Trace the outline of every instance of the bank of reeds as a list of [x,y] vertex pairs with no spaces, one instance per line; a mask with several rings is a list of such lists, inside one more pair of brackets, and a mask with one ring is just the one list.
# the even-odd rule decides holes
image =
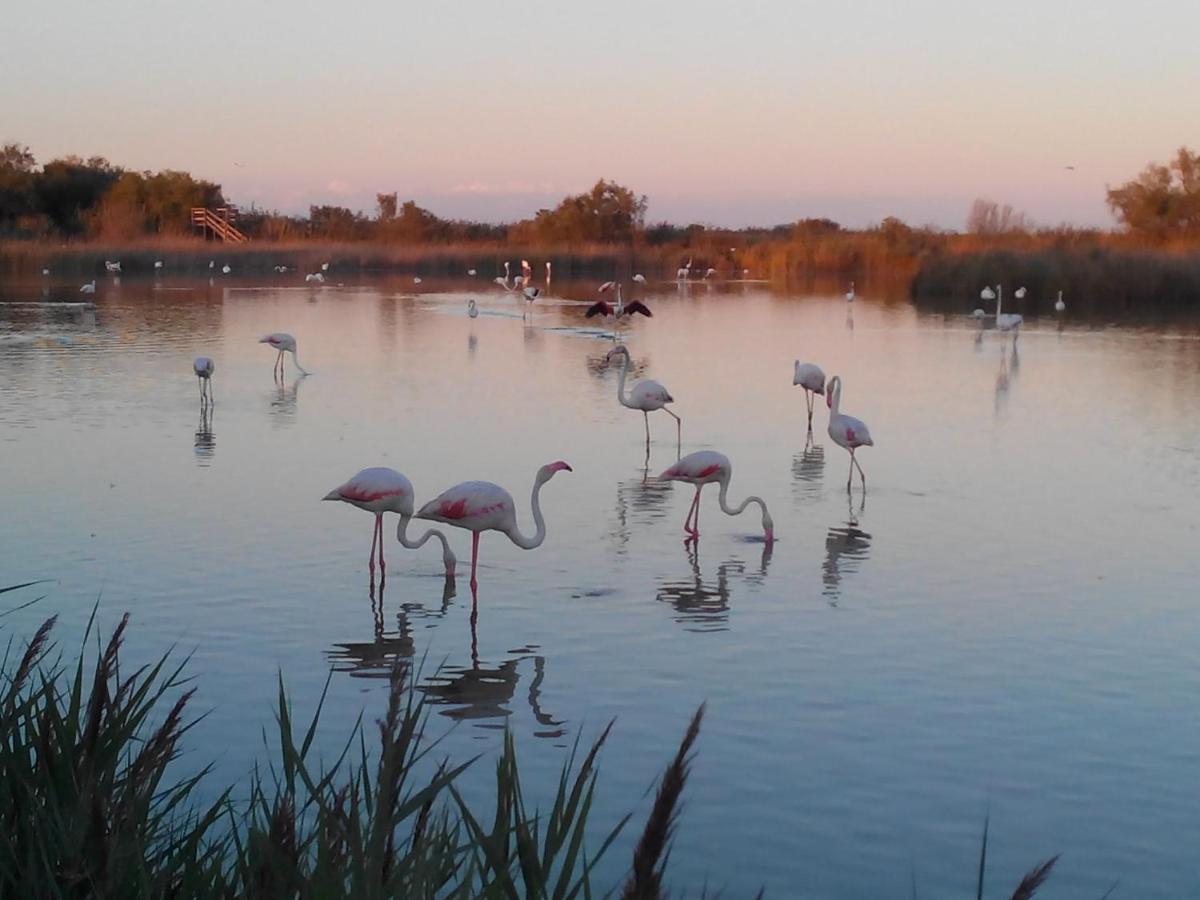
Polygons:
[[[611,723],[580,758],[578,741],[562,769],[550,809],[531,808],[525,798],[514,743],[506,734],[486,817],[457,790],[457,777],[477,760],[455,764],[430,758],[438,743],[426,739],[427,710],[400,668],[392,675],[386,711],[377,724],[374,752],[361,719],[334,760],[319,759],[313,749],[325,693],[307,725],[299,729],[280,679],[275,728],[278,742],[267,766],[254,769],[246,799],[236,799],[232,787],[206,803],[199,799],[208,768],[182,777],[175,774],[184,739],[198,720],[191,712],[195,690],[169,653],[132,671],[122,668],[121,652],[129,619],[125,616],[91,661],[64,666],[51,638],[56,618],[47,619],[21,651],[9,643],[0,671],[0,896],[87,898],[322,898],[326,897],[583,898],[605,893],[592,876],[631,817],[620,818],[589,847],[599,752],[608,739]],[[665,871],[703,713],[700,707],[663,777],[623,885],[609,886],[627,900],[656,900],[666,896]],[[1031,897],[1053,866],[1053,859],[1028,874],[1012,897]],[[95,636],[94,612],[84,642]]]

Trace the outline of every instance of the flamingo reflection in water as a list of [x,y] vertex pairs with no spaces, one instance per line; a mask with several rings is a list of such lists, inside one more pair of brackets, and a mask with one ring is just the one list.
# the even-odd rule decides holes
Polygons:
[[840,598],[843,578],[858,571],[869,557],[872,535],[859,528],[859,518],[865,510],[865,494],[855,511],[853,500],[848,494],[848,518],[844,524],[828,528],[825,545],[825,558],[822,565],[823,594],[831,606],[836,606]]
[[762,583],[766,576],[773,552],[773,543],[764,543],[757,572],[747,572],[747,562],[733,557],[717,566],[715,581],[706,581],[701,572],[698,543],[689,541],[685,551],[691,571],[690,577],[661,581],[655,599],[672,605],[676,612],[675,621],[694,632],[711,632],[728,630],[732,581],[739,577],[748,583]]
[[624,553],[631,540],[631,525],[645,526],[667,517],[669,504],[674,491],[674,483],[649,476],[649,467],[643,467],[637,477],[618,482],[616,487],[615,520],[609,533],[618,553]]
[[803,450],[794,455],[792,467],[794,491],[798,500],[820,500],[824,487],[825,455],[824,446],[814,444],[811,430]]
[[200,407],[200,419],[194,437],[194,449],[196,460],[202,464],[208,464],[215,455],[215,436],[212,429],[213,405],[202,400]]

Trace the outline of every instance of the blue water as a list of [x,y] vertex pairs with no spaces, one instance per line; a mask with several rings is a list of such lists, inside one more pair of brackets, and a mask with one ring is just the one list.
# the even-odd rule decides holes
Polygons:
[[[0,621],[8,635],[27,636],[48,614],[60,614],[59,639],[73,652],[96,598],[105,630],[130,610],[129,656],[143,660],[174,644],[191,658],[206,719],[192,732],[183,767],[215,762],[214,786],[241,778],[260,757],[281,670],[302,719],[334,668],[321,745],[332,753],[360,713],[369,722],[383,711],[386,669],[396,656],[426,660],[422,683],[450,756],[485,754],[463,783],[482,802],[504,725],[516,735],[528,789],[546,801],[569,746],[618,720],[602,759],[596,835],[632,809],[636,818],[602,873],[618,880],[650,802],[646,794],[700,702],[709,704],[669,877],[676,888],[819,898],[907,895],[914,872],[921,897],[970,895],[984,816],[990,809],[989,893],[1006,896],[1034,862],[1061,852],[1048,896],[1153,897],[1199,896],[1200,764],[1197,563],[1200,463],[1200,335],[1181,329],[1133,329],[1077,320],[1030,322],[1017,343],[961,317],[923,315],[906,305],[771,293],[762,285],[651,287],[643,293],[655,314],[624,329],[639,374],[665,383],[683,420],[682,452],[715,448],[734,460],[731,498],[766,497],[780,538],[770,551],[758,541],[758,515],[726,518],[706,491],[698,549],[684,547],[682,528],[692,489],[653,479],[677,457],[673,420],[653,413],[649,464],[640,414],[619,406],[601,325],[581,315],[592,286],[555,286],[526,319],[512,296],[484,284],[370,282],[318,288],[230,282],[160,282],[101,282],[94,304],[77,305],[76,284],[0,286],[0,585],[48,577],[45,600]],[[408,553],[390,541],[385,591],[368,588],[369,515],[318,499],[363,466],[392,465],[413,479],[420,502],[461,479],[488,479],[509,487],[528,532],[528,492],[537,466],[561,458],[572,464],[541,493],[550,535],[540,549],[523,552],[495,533],[483,537],[477,627],[470,627],[469,536],[452,533],[461,573],[448,591],[437,548]],[[847,454],[825,437],[823,404],[807,449],[802,394],[790,384],[796,357],[844,376],[843,410],[868,421],[877,445],[860,452],[869,490],[846,496]],[[271,379],[272,354],[256,337],[276,329],[295,333],[309,378]],[[216,361],[212,420],[202,418],[190,359],[203,353]],[[480,300],[480,318],[465,316],[466,298]]]

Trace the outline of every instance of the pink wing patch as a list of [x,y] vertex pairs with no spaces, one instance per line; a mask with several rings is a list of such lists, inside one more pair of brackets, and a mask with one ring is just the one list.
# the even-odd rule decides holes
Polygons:
[[440,504],[439,513],[442,517],[449,519],[461,519],[467,517],[467,500],[463,498],[453,502],[447,501]]
[[717,472],[722,468],[717,464],[713,464],[704,468],[693,477],[700,478],[705,478]]
[[360,502],[371,502],[388,497],[404,495],[404,491],[400,489],[373,492],[351,485],[340,490],[339,492],[343,498]]
[[853,444],[857,443],[857,439],[855,431],[852,427],[848,427],[845,429],[846,433],[846,437],[848,442]]

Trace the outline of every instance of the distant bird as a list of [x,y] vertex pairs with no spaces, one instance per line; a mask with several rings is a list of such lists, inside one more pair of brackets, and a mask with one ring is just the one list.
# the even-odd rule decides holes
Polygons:
[[80,288],[80,293],[87,294],[95,294],[96,290],[96,281],[94,278],[91,282],[83,284]]
[[513,281],[514,289],[521,289],[525,286],[527,278],[524,275],[514,276]]
[[[980,294],[981,299],[989,301],[993,299],[997,300],[996,313],[996,326],[1001,332],[1013,331],[1015,339],[1023,322],[1023,317],[1018,314],[1002,314],[1002,285],[997,285],[995,291],[990,287],[985,287]],[[1022,286],[1014,293],[1019,298],[1025,297],[1025,290]]]
[[507,291],[512,291],[513,287],[510,272],[510,264],[507,260],[504,264],[504,269],[505,273],[503,277],[498,276],[492,280],[502,287]]
[[1075,171],[1076,167],[1073,165],[1066,165],[1064,168],[1069,171]]
[[[647,317],[652,317],[652,311],[641,302],[636,300],[627,305],[624,304],[620,285],[617,284],[617,299],[615,305],[611,305],[602,299],[589,307],[584,314],[587,319],[598,315],[606,318],[611,317],[615,319],[636,314],[640,314]],[[601,291],[607,290],[602,285]]]
[[469,317],[473,319],[478,317],[479,313],[476,301],[475,299],[469,299],[467,302],[467,310]]
[[522,273],[522,277],[526,283],[530,280],[532,273],[532,269],[530,264],[527,259],[522,259],[521,261]]
[[422,279],[418,276],[414,276],[413,281],[413,283],[418,285],[422,283]]
[[793,386],[801,386],[805,393],[808,417],[808,426],[811,431],[812,419],[815,401],[815,395],[824,395],[825,391],[826,376],[822,369],[816,365],[795,360]]
[[664,471],[658,478],[668,481],[680,481],[694,485],[696,492],[684,525],[684,530],[694,542],[699,536],[698,520],[700,496],[703,485],[715,482],[720,485],[718,499],[720,510],[730,516],[740,515],[750,504],[755,503],[760,507],[762,516],[761,521],[765,542],[769,544],[774,542],[773,522],[764,500],[756,496],[747,497],[736,509],[727,505],[727,491],[732,472],[732,464],[724,454],[710,450],[702,450],[687,455]]
[[604,293],[615,288],[617,285],[616,281],[611,280],[605,282],[599,287],[598,292],[600,293]]
[[259,343],[265,343],[277,350],[276,369],[278,376],[282,379],[284,372],[284,352],[292,353],[294,366],[304,375],[310,375],[298,362],[296,339],[292,335],[285,333],[272,333],[259,339]]
[[43,268],[42,271],[42,275],[44,276],[48,276],[52,273],[51,272],[49,268]]
[[707,280],[708,279],[717,274],[717,269],[710,267],[706,271],[703,277]]
[[475,277],[478,271],[474,268],[469,268],[467,271],[468,276]]
[[1058,297],[1054,306],[1055,310],[1060,313],[1065,311],[1066,305],[1063,299],[1063,291],[1059,290],[1058,293]]
[[212,401],[211,379],[216,367],[211,358],[202,356],[195,358],[193,365],[194,372],[198,379],[201,401],[203,403]]
[[1022,299],[1026,296],[1027,292],[1026,288],[1023,286],[1014,291],[1014,297],[1017,299]]
[[638,273],[633,275],[632,280],[635,283],[642,284],[646,284],[647,282],[646,278],[642,274]]
[[324,274],[320,272],[315,273],[310,273],[305,275],[305,281],[311,283],[324,283],[326,279]]
[[221,270],[224,275],[229,275],[232,271],[232,267],[228,264],[223,265]]
[[742,273],[744,276],[748,276],[750,273],[750,269],[748,268],[743,268]]
[[984,309],[980,308],[976,308],[972,313],[973,317],[977,319],[981,319],[985,317],[986,313]]
[[513,543],[524,549],[534,549],[542,544],[546,536],[546,526],[540,505],[540,490],[558,471],[572,471],[571,466],[559,460],[541,467],[536,474],[531,497],[531,506],[536,532],[531,538],[521,532],[516,521],[515,504],[510,493],[496,484],[480,481],[463,482],[450,488],[423,506],[416,514],[416,518],[435,521],[472,531],[472,556],[470,585],[473,591],[478,587],[476,573],[478,558],[479,536],[482,531],[495,530],[506,534]]
[[855,284],[852,280],[850,283],[849,289],[845,295],[846,302],[853,302],[856,298],[855,288]]
[[210,271],[214,269],[215,267],[215,262],[214,260],[210,260],[208,264],[208,267]]
[[105,265],[106,271],[110,273],[120,273],[122,270],[120,261],[113,262],[105,260]]
[[388,512],[398,513],[400,519],[397,529],[397,540],[407,549],[418,549],[434,536],[441,542],[446,576],[453,576],[457,559],[450,549],[446,537],[440,530],[430,529],[415,541],[408,538],[407,527],[414,510],[414,489],[408,478],[394,469],[383,467],[372,467],[361,470],[348,481],[325,495],[321,500],[344,502],[374,514],[375,520],[369,567],[374,574],[377,545],[381,575],[386,575],[384,554],[383,515]]
[[647,448],[650,442],[650,434],[648,424],[648,411],[663,410],[677,421],[677,443],[681,443],[681,418],[665,406],[673,401],[673,397],[661,383],[648,379],[637,381],[627,395],[624,389],[630,358],[629,350],[623,345],[619,345],[607,353],[606,362],[610,362],[619,357],[623,360],[617,387],[618,402],[625,407],[643,412],[646,432]]
[[543,292],[543,291],[536,287],[527,287],[522,290],[522,295],[529,305],[530,309],[533,302],[540,298]]
[[840,413],[841,377],[835,375],[829,381],[826,390],[826,399],[830,412],[828,434],[838,445],[848,450],[850,454],[850,467],[847,485],[847,491],[851,489],[852,478],[854,467],[858,468],[865,492],[865,474],[855,456],[856,448],[863,446],[873,446],[873,441],[865,423],[859,419]]
[[154,270],[160,270],[163,268],[164,264],[162,260],[156,260],[154,263]]
[[547,286],[550,285],[552,278],[552,265],[551,261],[546,261],[545,266],[546,273],[545,278],[545,282]]
[[686,264],[677,269],[677,280],[687,280],[690,275],[690,270],[692,263],[692,259],[690,256]]
[[321,271],[326,272],[330,269],[330,262],[323,262],[321,266]]

